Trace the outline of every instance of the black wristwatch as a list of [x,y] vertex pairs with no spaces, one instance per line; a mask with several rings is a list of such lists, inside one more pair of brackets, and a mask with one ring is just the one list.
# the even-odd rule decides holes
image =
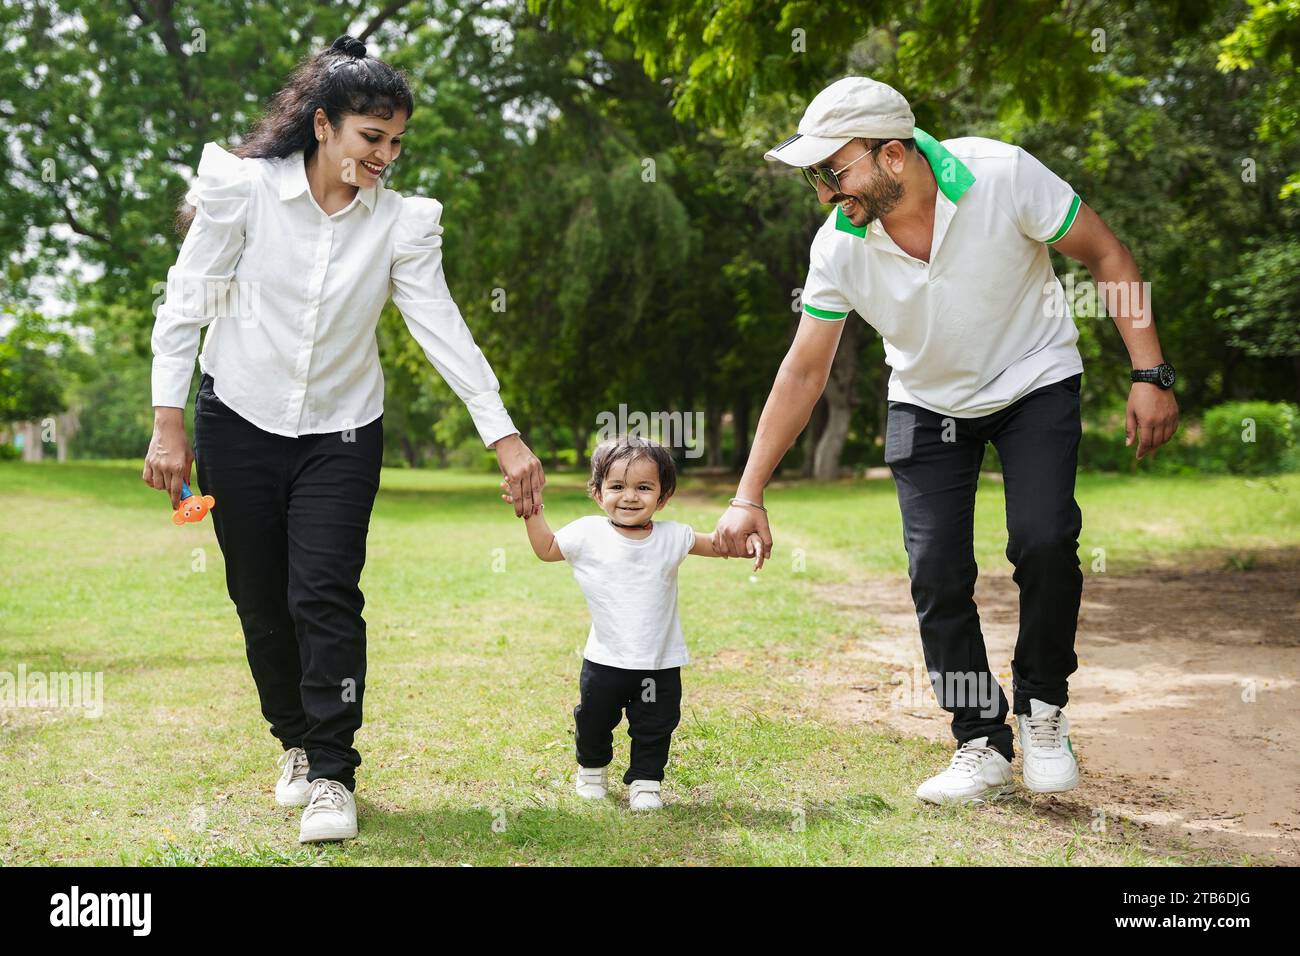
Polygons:
[[1144,382],[1156,385],[1162,389],[1167,390],[1173,387],[1175,380],[1175,370],[1173,366],[1165,362],[1160,365],[1149,369],[1136,369],[1131,371],[1131,383]]

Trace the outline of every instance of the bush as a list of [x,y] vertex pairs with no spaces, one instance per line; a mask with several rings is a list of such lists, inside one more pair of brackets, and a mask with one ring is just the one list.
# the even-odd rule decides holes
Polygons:
[[1182,422],[1171,441],[1140,460],[1136,459],[1137,445],[1125,445],[1125,430],[1122,423],[1105,427],[1085,427],[1081,437],[1078,460],[1080,471],[1166,474],[1193,474],[1200,470],[1200,446],[1193,439],[1187,422]]
[[1288,403],[1253,401],[1224,403],[1207,411],[1203,421],[1203,437],[1201,445],[1201,466],[1208,471],[1255,475],[1280,472],[1296,467],[1297,462],[1297,440],[1300,436],[1300,410]]
[[1112,472],[1134,472],[1135,449],[1124,445],[1124,431],[1122,425],[1117,429],[1112,427],[1102,428],[1085,426],[1081,436],[1078,454],[1078,465],[1080,470]]

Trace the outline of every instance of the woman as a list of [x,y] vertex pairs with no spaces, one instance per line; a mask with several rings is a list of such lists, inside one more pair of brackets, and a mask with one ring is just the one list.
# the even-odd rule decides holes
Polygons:
[[[441,263],[441,206],[436,200],[388,191],[380,178],[397,158],[414,103],[404,77],[348,35],[298,67],[241,147],[230,153],[208,142],[178,222],[188,228],[152,333],[154,430],[142,476],[146,484],[169,492],[174,509],[195,462],[200,492],[216,497],[212,517],[264,715],[284,749],[275,797],[280,804],[305,806],[299,836],[303,843],[356,836],[354,732],[361,726],[366,659],[361,576],[370,516],[381,473],[383,382],[374,328],[389,293],[430,361],[464,401],[485,444],[495,449],[521,516],[540,511],[544,475],[500,401],[497,381],[449,294]],[[193,452],[182,423],[202,327],[211,325],[199,359],[202,375],[195,405]]]

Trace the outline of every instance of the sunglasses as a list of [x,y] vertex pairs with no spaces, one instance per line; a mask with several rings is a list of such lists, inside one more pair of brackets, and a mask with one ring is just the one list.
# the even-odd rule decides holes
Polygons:
[[840,181],[838,177],[850,167],[883,146],[888,144],[891,140],[871,148],[837,171],[824,167],[802,167],[801,171],[805,179],[812,188],[817,189],[819,183],[823,184],[834,193],[841,193]]

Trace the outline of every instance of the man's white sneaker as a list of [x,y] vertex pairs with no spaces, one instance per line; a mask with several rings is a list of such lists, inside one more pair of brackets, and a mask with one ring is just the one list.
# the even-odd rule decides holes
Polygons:
[[629,786],[628,796],[630,810],[655,810],[663,806],[660,796],[660,781],[634,780]]
[[1018,715],[1021,748],[1023,755],[1023,775],[1026,788],[1032,792],[1045,793],[1068,791],[1079,785],[1078,765],[1069,738],[1069,722],[1060,708],[1036,699],[1031,699],[1031,713]]
[[275,786],[275,798],[278,805],[285,806],[306,806],[308,802],[310,787],[307,777],[309,770],[309,765],[305,751],[301,747],[288,748],[277,762],[282,769],[282,773]]
[[577,795],[589,799],[602,799],[606,797],[608,792],[608,767],[590,768],[579,767],[575,780]]
[[916,797],[934,804],[979,802],[1004,794],[1012,781],[1011,764],[995,748],[989,747],[987,736],[967,741],[959,747],[946,770],[924,782],[916,789]]
[[358,834],[356,805],[353,795],[342,782],[321,778],[312,782],[309,801],[302,817],[299,840],[304,843],[340,840],[355,838]]

